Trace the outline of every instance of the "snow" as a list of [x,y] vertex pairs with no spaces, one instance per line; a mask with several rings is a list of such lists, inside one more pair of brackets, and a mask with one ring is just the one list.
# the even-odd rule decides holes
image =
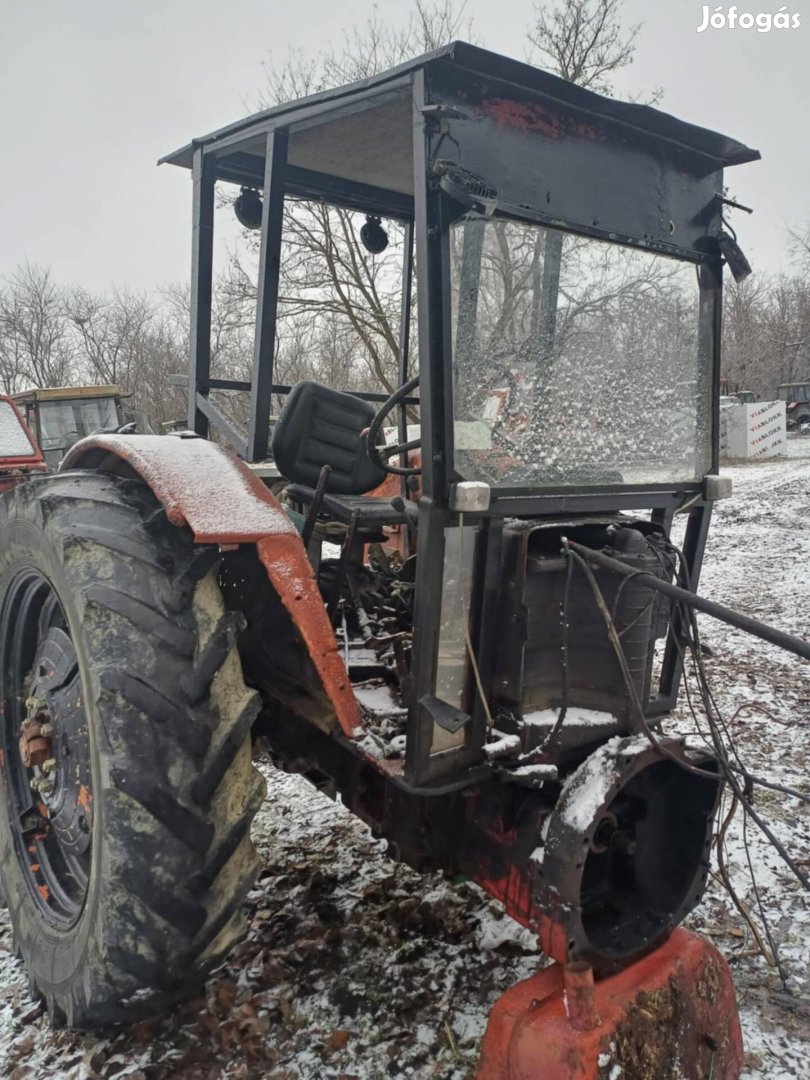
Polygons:
[[580,832],[584,832],[591,826],[600,807],[605,803],[609,790],[618,777],[617,754],[625,742],[619,736],[615,736],[592,753],[574,773],[565,782],[560,797],[560,804],[565,803],[562,817],[571,827]]
[[[786,458],[722,468],[733,480],[735,495],[716,504],[700,588],[701,594],[807,639],[810,598],[810,438],[789,438]],[[777,972],[758,955],[747,926],[715,876],[711,875],[706,896],[686,926],[709,935],[731,962],[737,989],[748,1062],[745,1080],[790,1080],[807,1075],[807,1059],[810,1052],[810,904],[802,887],[752,822],[745,829],[760,896],[786,971],[791,995],[784,994]],[[809,793],[810,705],[810,669],[804,661],[701,614],[699,620],[703,641],[712,651],[705,663],[713,691],[742,757],[752,773]],[[810,805],[775,792],[757,789],[756,806],[805,873],[810,869]],[[727,834],[726,860],[735,890],[756,915],[757,903],[749,872],[739,811]],[[695,722],[682,699],[678,727],[695,742]]]
[[34,453],[34,449],[17,413],[11,403],[6,401],[0,401],[0,458],[7,457],[29,457]]
[[[265,767],[271,790],[253,829],[264,867],[248,899],[250,932],[195,1000],[163,1019],[102,1038],[48,1029],[39,1006],[28,998],[24,969],[14,957],[10,931],[0,910],[0,1075],[19,1080],[164,1079],[272,1078],[276,1080],[335,1080],[339,1077],[466,1080],[472,1076],[489,1011],[499,995],[545,962],[529,936],[469,882],[449,883],[438,875],[423,877],[387,860],[384,843],[373,839],[361,822],[301,779]],[[810,587],[810,438],[788,440],[788,459],[732,468],[736,496],[717,504],[700,592],[801,636],[807,636]],[[810,921],[806,894],[752,825],[747,831],[764,907],[786,967],[792,996],[784,994],[776,971],[755,953],[749,930],[716,878],[687,926],[708,936],[730,961],[738,993],[747,1057],[743,1080],[796,1080],[807,1075],[810,1052]],[[810,673],[802,661],[701,615],[709,677],[742,754],[752,771],[808,791],[810,734]],[[758,807],[807,872],[810,855],[810,805],[765,790],[757,795]],[[731,878],[743,900],[755,907],[738,818],[728,830],[727,861]],[[696,742],[695,724],[684,702],[674,727]]]
[[[565,723],[569,725],[576,725],[584,727],[613,727],[617,722],[616,717],[612,714],[606,712],[574,706],[569,706],[566,712]],[[559,713],[558,709],[544,709],[534,711],[524,715],[523,720],[526,725],[544,728],[551,728],[556,723]]]

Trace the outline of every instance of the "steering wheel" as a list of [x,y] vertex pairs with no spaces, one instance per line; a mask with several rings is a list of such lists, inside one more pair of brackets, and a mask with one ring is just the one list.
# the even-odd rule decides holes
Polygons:
[[419,438],[402,443],[377,445],[377,439],[386,418],[419,384],[419,376],[417,375],[397,389],[382,405],[370,423],[367,435],[367,453],[372,462],[388,473],[403,476],[421,475],[422,467],[405,467],[391,464],[388,458],[405,453],[411,450],[421,448],[421,439]]

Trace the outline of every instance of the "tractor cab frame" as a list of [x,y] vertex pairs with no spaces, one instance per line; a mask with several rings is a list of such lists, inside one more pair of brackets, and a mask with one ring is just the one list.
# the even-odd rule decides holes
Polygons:
[[[162,160],[192,169],[194,188],[189,426],[205,437],[212,428],[248,462],[262,462],[271,455],[270,396],[291,390],[273,381],[285,201],[314,200],[401,222],[404,228],[399,386],[409,384],[418,354],[421,458],[413,648],[405,777],[415,787],[462,777],[481,764],[497,696],[518,714],[550,705],[561,686],[527,697],[518,686],[527,670],[527,636],[509,631],[526,613],[517,569],[509,582],[517,598],[510,613],[503,606],[506,552],[531,545],[514,521],[553,522],[642,510],[651,527],[667,535],[675,512],[686,510],[685,573],[696,588],[707,533],[718,451],[722,253],[723,168],[760,156],[731,139],[682,122],[648,107],[608,100],[531,67],[460,42],[360,83],[269,110],[199,139]],[[216,378],[209,364],[215,187],[218,181],[263,191],[255,350],[250,384]],[[514,318],[532,325],[516,345],[515,325],[505,327],[500,360],[476,343],[503,297],[503,282],[485,294],[498,244],[502,255],[508,243],[533,246],[531,299]],[[632,310],[668,276],[679,273],[692,287],[687,314],[647,341],[648,352],[631,345],[627,362],[599,351],[600,334],[619,335],[615,320],[665,320],[654,301],[641,316]],[[487,402],[469,403],[488,365],[498,372],[489,385],[529,384],[506,423],[486,424]],[[658,679],[644,706],[651,718],[673,708],[679,680],[679,647],[673,623]],[[588,385],[618,384],[604,417],[578,417],[572,432],[565,397],[584,376]],[[239,431],[210,398],[215,389],[250,393],[249,430]],[[564,358],[561,346],[576,303],[597,312]],[[655,416],[641,406],[645,380],[670,381]],[[473,649],[446,625],[454,606],[467,614]],[[502,647],[505,632],[522,659],[504,678]],[[399,442],[406,442],[405,399],[397,401]],[[597,311],[619,293],[618,307],[600,323]],[[573,296],[571,277],[580,274],[592,285]],[[417,333],[409,332],[415,275]],[[468,565],[460,576],[454,570],[464,546]]]

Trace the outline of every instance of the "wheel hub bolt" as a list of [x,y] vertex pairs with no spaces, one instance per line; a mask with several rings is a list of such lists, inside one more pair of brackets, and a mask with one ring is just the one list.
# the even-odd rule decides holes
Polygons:
[[43,734],[43,725],[36,719],[26,719],[21,726],[19,744],[19,748],[22,761],[26,768],[41,766],[52,759],[52,747],[50,738]]

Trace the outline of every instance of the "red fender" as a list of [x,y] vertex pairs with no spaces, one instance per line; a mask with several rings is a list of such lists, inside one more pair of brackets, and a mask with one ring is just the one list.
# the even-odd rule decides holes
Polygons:
[[79,468],[114,471],[116,461],[123,461],[148,484],[173,524],[189,527],[197,543],[227,545],[254,543],[272,583],[306,645],[314,665],[333,704],[343,733],[356,738],[362,726],[358,706],[310,563],[300,537],[278,500],[251,470],[227,450],[205,439],[167,436],[102,434],[88,437],[71,447],[59,470]]

